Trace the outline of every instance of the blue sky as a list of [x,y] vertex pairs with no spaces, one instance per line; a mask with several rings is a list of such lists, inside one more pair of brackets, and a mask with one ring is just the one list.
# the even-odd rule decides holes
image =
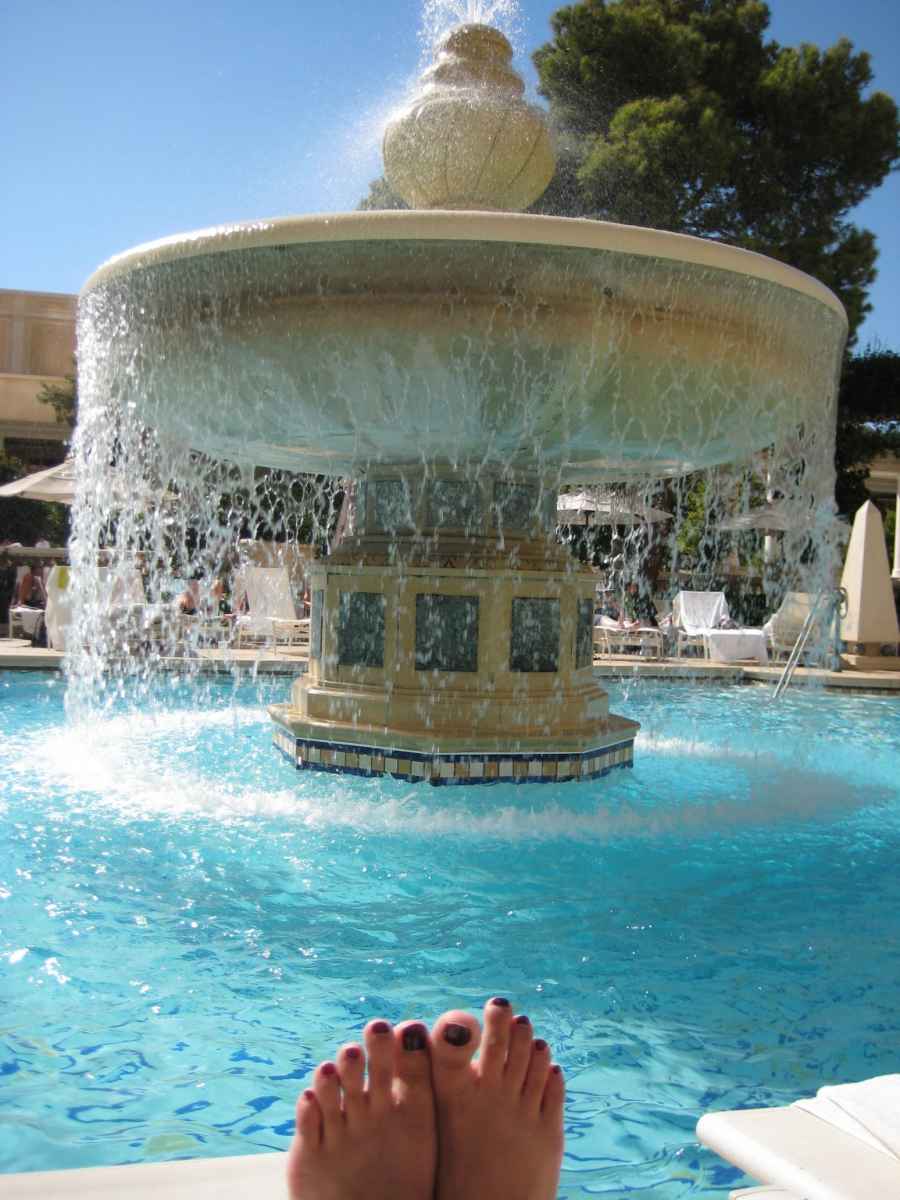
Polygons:
[[[104,259],[135,244],[177,232],[241,219],[353,208],[379,170],[378,127],[421,64],[422,9],[419,0],[346,0],[341,4],[292,0],[45,0],[39,5],[7,2],[1,7],[5,46],[0,151],[5,177],[0,195],[0,287],[74,293]],[[872,55],[876,87],[900,98],[900,28],[895,0],[771,0],[771,35],[786,45],[806,40],[827,46],[843,34]],[[900,177],[894,175],[854,216],[879,236],[879,278],[871,294],[874,310],[859,337],[900,351]],[[521,0],[516,40],[519,66],[534,81],[528,56],[549,37],[550,0]]]

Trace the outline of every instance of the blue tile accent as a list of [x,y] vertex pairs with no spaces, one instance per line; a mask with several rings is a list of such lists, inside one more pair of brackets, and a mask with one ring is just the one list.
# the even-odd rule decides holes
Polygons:
[[[273,741],[277,749],[299,770],[319,770],[327,773],[350,774],[368,777],[387,775],[408,782],[422,782],[426,780],[434,786],[482,785],[505,782],[519,783],[552,783],[601,778],[617,768],[633,768],[633,739],[626,739],[605,747],[599,747],[580,752],[464,753],[443,754],[408,751],[403,749],[374,747],[356,743],[341,743],[297,738],[290,730],[276,723]],[[393,770],[375,770],[368,767],[345,767],[331,762],[309,761],[308,754],[311,749],[339,754],[347,753],[426,764],[428,769],[421,773]],[[498,764],[502,761],[513,764],[525,764],[525,773],[500,775],[499,768],[495,774],[444,774],[440,768],[462,764]],[[530,763],[554,763],[562,766],[562,774],[532,773],[528,768]],[[573,772],[574,765],[583,764],[592,759],[599,760],[595,770]],[[608,760],[622,751],[631,751],[625,761],[613,762]],[[285,749],[285,741],[292,746],[292,750]]]

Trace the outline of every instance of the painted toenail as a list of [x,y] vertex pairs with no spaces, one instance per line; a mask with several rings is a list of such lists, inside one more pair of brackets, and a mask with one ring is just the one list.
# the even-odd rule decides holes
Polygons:
[[534,1049],[540,1052],[547,1050],[547,1042],[543,1039],[539,1038],[534,1041],[533,1045]]
[[471,1040],[471,1030],[464,1025],[451,1023],[445,1026],[443,1033],[443,1037],[445,1041],[454,1046],[460,1047],[465,1045]]
[[554,1065],[551,1069],[552,1074],[559,1076],[562,1072],[562,1068],[558,1065]]
[[305,1089],[303,1095],[307,1101],[311,1101],[315,1099],[315,1092],[311,1089]]
[[515,1023],[521,1025],[529,1025],[530,1023],[528,1016],[523,1014],[515,1017]]
[[416,1024],[407,1027],[403,1032],[402,1037],[402,1044],[405,1051],[416,1051],[425,1050],[427,1043],[427,1031],[424,1025],[420,1024]]
[[387,1021],[380,1020],[375,1022],[371,1027],[371,1033],[382,1035],[390,1032],[391,1026]]
[[494,1006],[505,1008],[509,1007],[510,1003],[507,998],[498,996],[491,999],[490,1004]]
[[361,1051],[356,1047],[349,1047],[345,1052],[346,1057],[351,1060],[356,1060],[360,1058]]
[[331,1076],[336,1075],[337,1069],[334,1063],[330,1062],[326,1062],[321,1065],[321,1073],[326,1076]]

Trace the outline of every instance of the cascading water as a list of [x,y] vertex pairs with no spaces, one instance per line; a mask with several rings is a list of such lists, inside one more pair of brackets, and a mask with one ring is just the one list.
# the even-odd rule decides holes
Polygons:
[[[438,41],[436,62],[384,135],[388,180],[422,204],[449,209],[265,221],[164,240],[109,261],[85,287],[80,310],[81,418],[75,449],[84,486],[75,512],[74,585],[79,634],[72,653],[77,695],[111,696],[116,672],[152,674],[163,660],[194,669],[204,648],[179,619],[167,580],[194,575],[207,598],[229,590],[240,538],[327,544],[336,501],[347,487],[356,498],[355,527],[337,552],[309,568],[312,622],[309,673],[296,681],[291,703],[274,711],[277,744],[301,766],[352,767],[432,780],[493,778],[488,762],[502,754],[526,778],[552,760],[553,778],[578,778],[629,763],[634,726],[610,714],[591,670],[591,623],[596,577],[551,545],[560,487],[600,483],[639,490],[693,523],[693,543],[656,537],[656,568],[668,566],[670,595],[682,585],[679,555],[708,556],[721,514],[761,485],[786,497],[799,513],[791,588],[814,591],[833,575],[832,466],[835,381],[845,332],[844,314],[831,293],[804,275],[756,255],[684,237],[593,222],[469,210],[524,208],[552,174],[552,148],[540,112],[524,102],[503,35],[478,23],[453,29]],[[650,588],[648,537],[640,530],[609,550],[611,587],[634,576]],[[137,568],[147,574],[147,605],[124,626],[121,601]],[[223,649],[229,625],[205,623],[205,649]]]

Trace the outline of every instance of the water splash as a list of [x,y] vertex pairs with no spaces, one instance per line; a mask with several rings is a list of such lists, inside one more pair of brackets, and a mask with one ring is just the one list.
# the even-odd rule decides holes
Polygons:
[[453,28],[463,24],[485,24],[499,29],[508,39],[518,54],[522,35],[523,17],[518,0],[424,0],[420,29],[420,38],[423,60],[430,61],[437,43]]

